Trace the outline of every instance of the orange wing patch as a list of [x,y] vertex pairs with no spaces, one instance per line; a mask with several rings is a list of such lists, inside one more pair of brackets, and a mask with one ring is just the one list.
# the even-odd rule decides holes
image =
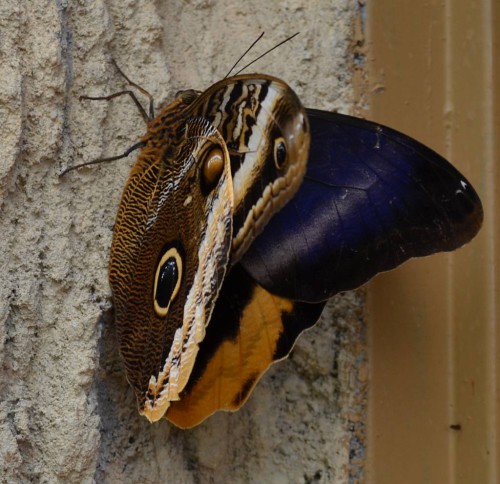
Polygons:
[[203,341],[189,382],[179,400],[172,403],[166,414],[166,418],[179,427],[186,428],[194,426],[218,410],[235,411],[243,405],[258,381],[272,363],[287,356],[300,332],[315,323],[319,316],[324,304],[299,303],[273,295],[254,282],[239,265],[231,271],[225,282]]

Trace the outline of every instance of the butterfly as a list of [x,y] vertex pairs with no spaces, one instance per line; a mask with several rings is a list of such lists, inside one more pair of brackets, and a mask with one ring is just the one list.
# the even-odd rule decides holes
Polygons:
[[119,343],[128,379],[137,397],[139,412],[153,422],[165,417],[179,427],[193,427],[218,410],[238,410],[246,400],[269,365],[287,356],[300,333],[316,323],[327,300],[339,292],[359,287],[378,273],[392,269],[410,258],[456,249],[472,239],[481,227],[483,215],[480,199],[467,179],[440,155],[409,137],[382,125],[345,115],[304,108],[294,91],[281,80],[264,74],[231,76],[201,92],[183,91],[150,122],[139,144],[141,150],[124,189],[114,227],[109,271]]

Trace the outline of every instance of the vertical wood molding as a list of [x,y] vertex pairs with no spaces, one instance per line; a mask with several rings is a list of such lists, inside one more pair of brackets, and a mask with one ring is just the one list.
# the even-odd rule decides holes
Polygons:
[[485,225],[476,240],[456,253],[412,261],[396,271],[376,278],[368,287],[368,306],[371,382],[369,409],[369,481],[388,483],[496,482],[499,458],[497,446],[498,424],[498,328],[498,254],[495,250],[499,240],[498,197],[494,185],[499,183],[498,150],[495,141],[499,135],[499,100],[493,88],[499,85],[499,7],[491,1],[399,2],[397,8],[388,0],[375,0],[368,7],[368,31],[372,91],[371,118],[415,137],[450,159],[473,183],[483,200],[485,211]]

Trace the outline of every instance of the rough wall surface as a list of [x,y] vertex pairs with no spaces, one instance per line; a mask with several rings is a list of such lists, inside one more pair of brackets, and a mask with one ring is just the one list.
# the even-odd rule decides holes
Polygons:
[[109,61],[114,58],[134,81],[147,88],[161,104],[183,88],[203,89],[222,76],[262,30],[267,33],[257,53],[299,30],[302,34],[249,69],[275,75],[289,82],[307,106],[350,112],[355,108],[352,81],[356,61],[353,48],[353,35],[359,14],[356,0],[315,1],[293,0],[278,2],[251,0],[245,2],[201,0],[80,0],[2,0],[0,7],[0,123],[1,127],[0,192],[0,278],[0,476],[6,482],[355,482],[362,479],[366,376],[361,293],[350,293],[331,301],[320,323],[300,339],[290,359],[271,368],[243,409],[235,414],[219,413],[191,431],[180,431],[165,421],[152,425],[137,414],[133,394],[126,382],[115,342],[107,274],[107,262],[115,211],[133,158],[87,169],[59,178],[57,173],[66,166],[122,152],[144,132],[143,121],[129,99],[121,98],[109,103],[79,102],[79,94],[101,95],[123,89],[124,84]]

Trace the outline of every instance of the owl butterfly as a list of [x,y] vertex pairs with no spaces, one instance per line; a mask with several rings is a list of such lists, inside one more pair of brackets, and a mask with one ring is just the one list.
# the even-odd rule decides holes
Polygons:
[[110,261],[110,281],[114,300],[117,331],[129,381],[136,393],[140,412],[152,422],[165,417],[179,427],[193,427],[217,410],[236,410],[244,403],[261,376],[272,363],[287,356],[300,333],[317,322],[326,300],[338,292],[356,288],[378,273],[393,268],[410,258],[456,249],[473,238],[482,224],[482,204],[469,182],[441,156],[411,138],[378,124],[344,115],[303,108],[296,94],[281,80],[265,75],[239,75],[217,83],[201,94],[185,90],[149,122],[141,144],[142,148],[123,193],[115,224]]

